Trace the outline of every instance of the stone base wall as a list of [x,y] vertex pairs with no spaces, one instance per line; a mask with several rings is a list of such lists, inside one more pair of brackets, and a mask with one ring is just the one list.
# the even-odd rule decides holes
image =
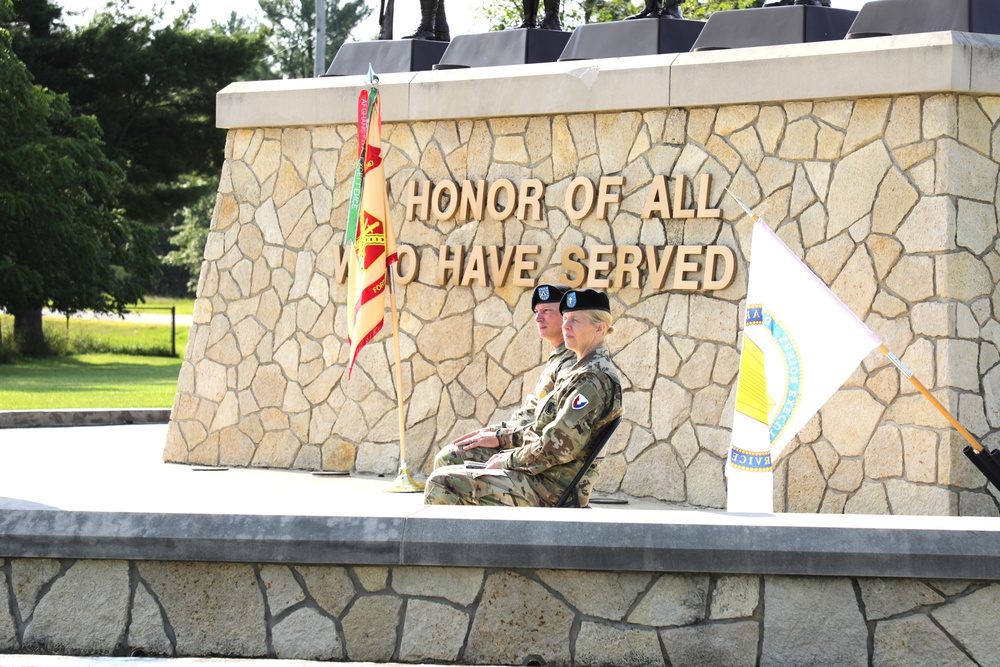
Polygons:
[[83,655],[226,656],[420,663],[519,664],[620,666],[797,664],[849,666],[916,664],[996,664],[995,643],[987,630],[999,620],[1000,584],[992,582],[872,578],[766,576],[427,567],[392,567],[0,558],[0,652]]
[[[610,346],[625,377],[624,422],[610,445],[597,491],[706,507],[721,507],[747,270],[749,223],[722,188],[738,192],[976,435],[995,446],[1000,417],[991,399],[1000,392],[996,186],[1000,154],[1000,96],[933,95],[524,118],[397,123],[385,125],[386,166],[397,238],[416,249],[420,273],[399,294],[410,469],[425,474],[436,450],[455,436],[508,414],[531,388],[545,353],[530,319],[530,288],[437,285],[439,246],[536,244],[542,248],[536,281],[564,281],[560,255],[569,245],[724,245],[735,251],[737,278],[727,290],[696,292],[628,286],[610,289],[617,325]],[[346,290],[336,264],[357,146],[354,125],[232,130],[165,454],[166,460],[202,464],[396,472],[399,449],[390,342],[383,335],[361,353],[353,379],[347,381]],[[961,455],[962,440],[880,354],[874,352],[789,448],[776,469],[775,507],[778,511],[998,515],[997,504],[980,473]],[[544,221],[488,220],[473,223],[404,221],[408,181],[537,178],[546,184]],[[720,220],[639,219],[654,174],[689,177],[712,175],[711,205],[723,209]],[[570,221],[562,207],[566,188],[577,175],[597,181],[602,174],[624,175],[623,201],[609,208],[608,219]]]

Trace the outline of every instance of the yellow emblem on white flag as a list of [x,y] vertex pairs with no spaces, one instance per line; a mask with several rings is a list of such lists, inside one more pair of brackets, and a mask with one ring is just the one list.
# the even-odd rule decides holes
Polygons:
[[786,445],[846,380],[865,356],[881,342],[830,290],[759,218],[753,224],[746,314],[728,467],[727,510],[741,512],[773,512],[773,465]]

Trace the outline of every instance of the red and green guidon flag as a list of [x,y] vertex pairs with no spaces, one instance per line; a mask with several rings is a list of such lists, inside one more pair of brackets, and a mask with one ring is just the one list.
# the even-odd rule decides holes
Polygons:
[[359,218],[364,177],[366,171],[364,167],[367,148],[368,130],[371,124],[373,107],[378,100],[378,91],[377,87],[378,79],[370,68],[366,83],[370,86],[360,92],[358,102],[358,149],[359,157],[353,178],[348,219],[343,244],[348,247],[355,243],[357,235],[357,223]]
[[397,259],[394,235],[389,213],[389,208],[381,142],[380,102],[377,90],[373,86],[368,92],[367,126],[363,146],[363,171],[356,226],[352,236],[350,226],[347,231],[352,240],[344,243],[352,246],[349,251],[348,302],[348,336],[351,348],[348,372],[349,378],[359,351],[380,332],[383,324],[390,267]]

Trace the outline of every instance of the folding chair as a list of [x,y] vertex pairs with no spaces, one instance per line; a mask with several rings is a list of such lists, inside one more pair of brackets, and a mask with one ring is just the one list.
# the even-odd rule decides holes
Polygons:
[[[605,426],[593,445],[578,473],[556,503],[555,507],[581,507],[577,487],[579,482],[599,457],[607,443],[621,422],[621,415]],[[571,496],[575,504],[570,504]]]

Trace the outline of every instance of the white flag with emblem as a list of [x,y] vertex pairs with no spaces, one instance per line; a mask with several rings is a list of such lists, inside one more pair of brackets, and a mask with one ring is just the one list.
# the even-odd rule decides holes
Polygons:
[[882,343],[784,243],[751,210],[739,202],[754,220],[743,338],[729,458],[727,462],[727,511],[773,513],[773,463],[790,440],[843,384],[866,355]]

